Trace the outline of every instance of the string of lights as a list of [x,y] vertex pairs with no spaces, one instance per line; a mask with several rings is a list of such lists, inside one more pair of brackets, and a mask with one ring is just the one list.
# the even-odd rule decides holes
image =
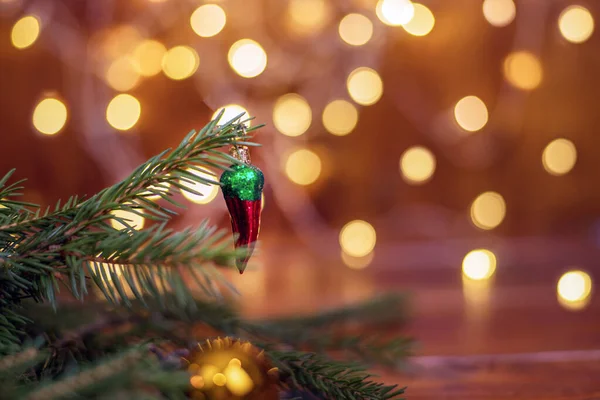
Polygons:
[[[129,23],[99,30],[87,41],[77,30],[66,7],[48,5],[40,1],[25,4],[22,0],[0,0],[0,11],[4,17],[17,17],[11,31],[11,44],[24,52],[37,45],[39,37],[60,35],[61,40],[72,45],[68,50],[61,50],[63,61],[71,68],[83,71],[83,81],[72,85],[87,110],[81,121],[90,152],[112,178],[119,179],[143,158],[134,144],[125,149],[118,136],[134,130],[144,114],[144,101],[131,94],[132,90],[161,74],[174,81],[190,79],[210,109],[225,110],[224,120],[246,111],[253,115],[270,115],[275,134],[260,139],[283,158],[264,160],[266,174],[270,177],[273,199],[304,238],[318,251],[329,251],[332,241],[338,240],[343,262],[351,268],[364,269],[373,261],[377,238],[375,221],[349,220],[336,235],[319,214],[306,189],[323,179],[324,154],[310,146],[312,135],[327,132],[337,138],[352,134],[360,119],[361,110],[377,104],[388,87],[379,69],[381,54],[387,40],[400,29],[415,40],[422,40],[436,29],[436,17],[428,5],[406,0],[356,0],[350,5],[337,5],[321,0],[291,0],[275,7],[285,31],[272,32],[263,21],[274,16],[259,8],[238,10],[225,1],[193,6],[191,2],[174,4],[174,0],[146,0],[144,12]],[[411,146],[399,154],[398,166],[401,179],[411,186],[426,185],[435,176],[440,152],[460,164],[464,158],[443,147],[452,135],[460,141],[478,140],[495,119],[483,97],[476,93],[458,93],[452,110],[419,113],[413,96],[396,96],[396,107],[419,125],[422,132],[433,132],[440,149],[431,149],[424,145]],[[517,30],[514,49],[505,56],[500,69],[507,88],[499,96],[506,96],[507,91],[525,96],[540,86],[544,79],[544,67],[538,52],[541,35],[529,35],[527,44]],[[492,188],[477,195],[466,212],[474,229],[493,232],[506,219],[508,206],[503,194]],[[41,135],[57,135],[69,121],[70,107],[59,93],[43,94],[32,110],[32,124]],[[594,32],[594,19],[588,8],[574,4],[564,7],[555,21],[554,31],[569,45],[579,45],[586,42]],[[540,162],[548,174],[558,177],[568,174],[577,163],[577,147],[570,138],[560,137],[550,141],[540,155]],[[524,12],[523,24],[532,24],[525,7],[512,0],[484,0],[481,7],[481,17],[498,30],[508,27]],[[483,281],[493,277],[498,258],[491,249],[472,249],[464,256],[462,272],[469,281]],[[569,271],[557,283],[561,304],[583,304],[591,291],[591,278],[584,271]],[[157,14],[162,21],[193,32],[195,40],[163,43],[154,36],[156,30],[149,27]],[[182,192],[188,200],[200,204],[210,204],[217,194],[217,187],[212,187],[202,196]],[[116,6],[114,1],[91,2],[94,15],[110,16]],[[229,46],[217,39],[226,27],[239,36]],[[97,109],[105,109],[104,118],[112,130],[99,127]],[[536,29],[541,32],[547,27],[538,21]],[[145,222],[141,218],[134,222],[140,229]],[[252,37],[243,37],[250,24]],[[563,7],[553,2],[544,7]],[[100,88],[95,81],[99,76],[103,82]],[[511,100],[498,100],[496,104],[505,104]],[[229,69],[235,73],[234,77],[224,71]]]

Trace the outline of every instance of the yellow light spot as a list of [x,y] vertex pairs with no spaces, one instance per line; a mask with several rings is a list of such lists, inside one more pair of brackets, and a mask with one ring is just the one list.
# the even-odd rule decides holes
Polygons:
[[230,363],[223,372],[226,379],[226,385],[228,390],[234,395],[240,397],[244,396],[252,391],[254,387],[254,382],[246,371],[238,365],[233,365]]
[[364,67],[360,67],[351,72],[347,80],[347,89],[352,99],[357,103],[363,105],[371,105],[376,103],[381,98],[383,91],[383,83],[377,72],[370,68]]
[[417,146],[407,149],[402,155],[400,161],[400,169],[403,177],[406,182],[414,184],[421,184],[426,182],[433,176],[436,166],[436,159],[432,152],[423,147]]
[[594,30],[594,20],[589,10],[581,6],[575,5],[567,7],[560,15],[558,24],[560,32],[565,39],[573,43],[582,43],[589,39]]
[[485,0],[483,3],[483,13],[486,20],[492,25],[498,27],[503,27],[508,25],[514,20],[516,13],[516,7],[513,0]]
[[[559,299],[567,303],[582,303],[589,299],[592,289],[592,281],[590,276],[585,272],[578,270],[573,270],[562,275],[557,284],[557,292]],[[578,307],[569,307],[572,308],[580,308]]]
[[265,198],[264,192],[262,193],[261,194],[261,212],[262,212],[265,206],[266,199]]
[[134,96],[127,94],[119,94],[112,99],[108,105],[106,111],[106,118],[110,125],[116,129],[124,131],[132,128],[139,120],[141,113],[141,104]]
[[545,170],[552,175],[560,176],[566,174],[571,171],[575,164],[577,159],[577,151],[575,145],[570,141],[566,139],[556,139],[547,145],[542,154],[542,162]]
[[307,101],[300,95],[294,93],[290,93],[280,97],[275,103],[273,111],[273,122],[278,131],[287,136],[293,137],[303,135],[310,126],[312,119],[312,111]]
[[472,221],[474,225],[482,229],[489,230],[495,228],[502,222],[505,217],[506,211],[506,204],[504,198],[499,194],[495,192],[484,192],[477,197],[472,203],[470,212]]
[[378,17],[384,24],[392,26],[399,26],[408,23],[413,18],[415,11],[413,3],[409,0],[379,0],[376,6],[376,13]]
[[[211,119],[215,119],[222,110],[224,110],[224,112],[220,119],[216,122],[219,124],[224,124],[243,113],[245,114],[240,118],[243,120],[249,117],[248,111],[243,107],[237,104],[229,104],[220,108],[214,112]],[[250,121],[246,121],[244,125],[248,127],[250,126]]]
[[120,209],[111,211],[111,215],[112,215],[123,220],[128,224],[125,225],[119,221],[112,219],[110,221],[112,227],[119,230],[126,229],[128,225],[136,230],[140,230],[144,227],[145,219],[141,216],[137,214],[130,211]]
[[241,362],[240,360],[236,358],[233,358],[229,361],[228,366],[231,366],[240,368],[241,366]]
[[145,40],[138,44],[133,53],[134,67],[136,67],[138,73],[143,76],[153,76],[161,72],[162,66],[162,62],[167,50],[163,44],[154,40]]
[[121,92],[128,91],[135,87],[139,83],[140,75],[132,58],[128,56],[124,56],[118,58],[112,62],[107,71],[105,77],[108,84],[114,89]]
[[[219,190],[219,186],[215,184],[207,183],[206,184],[189,182],[181,179],[179,183],[187,189],[195,191],[200,194],[194,193],[187,190],[181,189],[183,196],[194,203],[199,204],[206,204],[211,202],[217,195]],[[187,169],[188,172],[194,175],[209,181],[217,182],[218,178],[214,175],[207,172],[198,171],[191,169]]]
[[457,102],[454,111],[455,118],[460,127],[469,132],[474,132],[483,128],[488,123],[488,111],[484,102],[476,96],[466,96]]
[[496,267],[496,258],[493,252],[485,249],[478,249],[470,252],[463,258],[462,269],[464,276],[474,280],[482,280],[489,279],[494,274]]
[[542,80],[542,67],[540,62],[536,56],[529,52],[525,51],[519,51],[508,55],[505,60],[503,66],[504,75],[508,82],[518,88],[525,90],[532,90],[539,86]]
[[204,380],[201,376],[195,375],[190,378],[190,382],[193,387],[197,389],[202,389],[204,386]]
[[104,55],[110,60],[130,54],[138,45],[142,40],[142,35],[138,29],[130,25],[123,25],[117,27],[110,31],[103,42],[102,47]]
[[285,163],[285,171],[289,179],[293,182],[300,185],[309,185],[315,182],[318,178],[321,172],[321,160],[317,154],[307,149],[299,149],[289,155]]
[[166,76],[174,80],[182,80],[187,78],[194,74],[199,65],[199,57],[195,50],[188,46],[176,46],[167,51],[162,61],[162,68]]
[[348,223],[342,228],[339,236],[339,240],[342,250],[350,256],[355,257],[364,257],[373,251],[376,243],[376,232],[372,225],[365,221],[359,220],[355,220]]
[[319,32],[328,22],[331,12],[328,2],[321,0],[290,0],[288,7],[288,24],[292,31],[301,35],[314,34]]
[[227,379],[225,375],[221,373],[216,373],[213,377],[213,383],[218,386],[225,386],[226,382],[227,384]]
[[349,102],[344,100],[334,100],[327,105],[323,111],[322,120],[323,124],[327,131],[336,136],[344,136],[350,133],[355,127],[358,121],[358,112],[355,106]]
[[217,35],[224,27],[226,23],[226,13],[221,7],[215,4],[207,4],[197,8],[192,14],[190,18],[190,25],[196,34],[202,37],[211,37]]
[[433,14],[430,9],[423,5],[418,3],[414,3],[414,15],[412,19],[406,23],[402,25],[403,29],[410,34],[416,36],[424,36],[430,33],[434,27],[435,23],[435,18]]
[[363,269],[370,265],[373,260],[374,256],[374,252],[372,251],[365,256],[361,257],[355,257],[348,254],[342,250],[341,255],[342,260],[347,267],[358,270]]
[[209,364],[206,364],[202,366],[198,372],[198,375],[202,377],[204,382],[204,388],[209,388],[213,386],[213,380],[215,376],[219,373],[219,368],[213,365]]
[[24,49],[34,44],[40,33],[40,22],[35,16],[29,15],[23,17],[16,22],[13,27],[11,33],[11,41],[14,47],[18,49]]
[[34,127],[41,133],[47,135],[53,135],[59,132],[65,125],[67,118],[67,109],[64,103],[55,98],[46,98],[38,103],[34,110],[32,118]]
[[260,44],[253,40],[249,39],[241,39],[233,44],[229,50],[228,55],[228,60],[231,67],[238,75],[247,78],[252,78],[261,74],[265,69],[267,65],[267,54]]
[[340,36],[344,42],[354,46],[360,46],[366,44],[371,39],[373,32],[373,25],[369,18],[360,14],[353,13],[345,16],[340,22],[338,30]]

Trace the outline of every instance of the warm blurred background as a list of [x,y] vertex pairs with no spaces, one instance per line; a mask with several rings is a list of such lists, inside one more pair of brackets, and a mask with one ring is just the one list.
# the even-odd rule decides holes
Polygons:
[[[267,179],[260,252],[245,275],[231,277],[239,288],[248,314],[256,315],[289,313],[351,302],[384,291],[411,290],[414,310],[410,331],[421,343],[414,363],[426,369],[396,379],[411,386],[408,399],[444,398],[452,392],[464,399],[481,399],[495,391],[512,398],[600,398],[600,367],[600,301],[593,288],[600,275],[600,112],[600,37],[594,23],[600,19],[600,1],[589,0],[387,0],[0,0],[0,129],[2,140],[1,173],[17,167],[17,176],[29,178],[24,200],[49,205],[72,194],[90,194],[123,178],[148,157],[177,144],[187,131],[200,128],[224,106],[227,119],[245,111],[266,125],[255,138],[264,147],[253,150],[253,162],[262,168]],[[195,224],[208,217],[228,229],[226,207],[215,186],[203,196],[184,194],[189,208],[173,222],[178,227]]]

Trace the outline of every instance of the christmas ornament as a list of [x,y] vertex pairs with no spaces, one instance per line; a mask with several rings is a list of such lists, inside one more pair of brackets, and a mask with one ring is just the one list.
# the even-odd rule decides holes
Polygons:
[[251,343],[225,337],[212,340],[207,340],[192,350],[184,360],[187,364],[186,368],[190,375],[190,383],[193,388],[190,392],[190,397],[194,399],[216,400],[227,399],[264,400],[279,399],[277,384],[279,377],[278,369],[272,367],[264,352],[254,347]]
[[246,254],[236,260],[236,265],[241,274],[245,269],[254,249],[260,228],[260,220],[262,197],[262,192],[264,184],[264,176],[261,170],[251,164],[248,147],[244,146],[232,146],[231,155],[243,163],[230,166],[230,170],[223,172],[220,179],[221,187],[231,219],[232,229],[237,236],[235,244],[236,249],[241,248],[246,249]]

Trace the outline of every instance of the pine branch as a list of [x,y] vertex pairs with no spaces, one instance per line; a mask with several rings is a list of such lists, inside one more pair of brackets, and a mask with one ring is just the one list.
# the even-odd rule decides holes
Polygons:
[[38,400],[59,399],[71,397],[75,394],[83,395],[87,393],[92,393],[100,388],[105,392],[113,390],[129,382],[133,373],[138,369],[142,359],[148,352],[146,346],[141,346],[126,352],[102,361],[79,373],[67,377],[61,380],[43,383],[37,388],[25,394],[21,394],[22,398],[29,400]]
[[292,331],[300,327],[304,329],[315,329],[326,328],[332,325],[338,325],[344,323],[352,323],[358,321],[364,324],[377,325],[382,323],[389,324],[391,323],[400,324],[404,323],[407,315],[407,298],[403,295],[391,293],[376,297],[366,301],[313,314],[304,316],[282,317],[263,321],[261,324],[271,330],[282,330],[282,336],[288,330]]
[[[407,302],[405,296],[396,294],[388,294],[348,306],[333,309],[311,315],[287,317],[262,321],[240,321],[241,329],[246,331],[259,340],[270,342],[283,343],[294,347],[312,351],[340,351],[355,358],[357,357],[368,363],[382,364],[389,366],[397,366],[400,360],[407,356],[412,346],[412,340],[408,338],[402,338],[391,340],[384,340],[376,335],[363,332],[384,328],[382,325],[391,325],[400,326],[404,324],[407,317]],[[353,334],[347,330],[350,325],[362,333]]]
[[[255,145],[244,141],[250,137],[241,127],[240,115],[222,126],[215,125],[220,115],[197,133],[193,130],[176,149],[159,154],[140,166],[126,179],[86,200],[71,197],[63,206],[59,201],[54,208],[42,212],[33,205],[8,199],[19,194],[20,182],[5,186],[13,171],[0,180],[0,253],[0,281],[5,282],[0,289],[0,307],[10,309],[24,298],[45,299],[55,306],[60,283],[64,282],[77,298],[83,298],[87,290],[87,281],[91,278],[112,302],[128,304],[123,287],[97,265],[106,261],[115,261],[111,268],[120,268],[127,279],[128,288],[139,298],[145,293],[151,296],[159,296],[165,291],[174,291],[178,296],[178,304],[189,304],[191,297],[181,275],[184,269],[188,270],[194,265],[193,277],[197,285],[210,296],[220,296],[215,288],[219,275],[207,264],[232,265],[240,254],[230,250],[230,242],[220,240],[223,234],[204,224],[194,231],[175,233],[161,225],[139,232],[131,228],[127,221],[113,215],[118,210],[128,211],[164,223],[175,213],[169,206],[153,201],[152,196],[158,196],[168,204],[183,207],[172,199],[177,188],[197,193],[189,184],[219,184],[215,180],[191,173],[212,168],[225,169],[239,161],[218,149],[229,144]],[[8,326],[7,338],[0,335],[0,347],[6,345],[17,336],[15,330]],[[117,220],[127,227],[119,231],[111,227],[110,220]],[[153,273],[158,275],[159,283],[153,280]]]
[[356,364],[330,360],[325,357],[312,353],[289,351],[269,351],[268,354],[283,374],[282,385],[287,389],[296,389],[302,391],[307,391],[316,395],[320,398],[335,399],[348,399],[379,400],[398,399],[400,395],[404,393],[405,388],[399,388],[395,385],[387,385],[371,381],[372,375],[367,374],[363,368]]

